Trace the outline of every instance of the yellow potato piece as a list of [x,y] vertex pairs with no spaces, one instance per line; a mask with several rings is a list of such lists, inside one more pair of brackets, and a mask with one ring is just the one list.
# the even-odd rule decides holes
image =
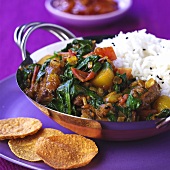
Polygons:
[[145,82],[145,88],[149,89],[149,88],[155,84],[155,80],[152,78],[151,78]]
[[9,140],[8,144],[12,152],[18,157],[22,159],[34,162],[36,161],[40,161],[42,159],[36,154],[36,150],[35,145],[37,141],[40,137],[46,137],[60,135],[64,135],[61,131],[54,129],[48,128],[46,128],[39,131],[39,132],[33,135],[25,137],[26,138],[21,139],[17,139]]
[[104,97],[104,101],[106,102],[113,103],[117,102],[119,97],[123,95],[121,93],[117,93],[114,91],[110,93]]
[[160,112],[164,109],[168,109],[169,108],[170,110],[170,97],[165,95],[160,96],[154,103],[153,106],[154,110],[155,109],[159,112]]
[[92,82],[92,83],[95,87],[99,87],[104,89],[107,90],[112,86],[113,82],[114,75],[113,71],[109,68],[105,68],[107,69],[102,69],[91,82]]

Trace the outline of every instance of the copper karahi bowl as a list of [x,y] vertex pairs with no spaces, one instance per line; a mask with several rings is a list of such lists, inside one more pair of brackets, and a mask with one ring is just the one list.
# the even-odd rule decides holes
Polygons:
[[[38,108],[46,115],[62,126],[76,133],[87,137],[105,140],[114,141],[127,141],[143,139],[157,135],[170,129],[170,127],[166,126],[162,128],[157,128],[156,123],[158,122],[155,120],[146,121],[132,122],[114,122],[93,120],[76,116],[71,115],[54,110],[46,107],[36,102],[30,98],[26,95],[27,98]],[[53,24],[46,23],[42,23],[36,22],[38,23],[32,23],[24,25],[17,27],[14,36],[15,41],[20,48],[22,53],[23,59],[24,60],[21,64],[21,66],[29,64],[33,62],[35,63],[41,60],[44,56],[55,53],[54,51],[60,50],[73,40],[75,37],[73,34],[64,28]],[[29,36],[33,31],[40,28],[47,30],[51,32],[58,37],[61,41],[47,46],[36,51],[29,56],[26,50],[26,43]],[[104,37],[108,39],[108,36],[98,36],[96,37],[79,37],[76,39],[95,39],[98,44]],[[17,70],[17,83],[18,81],[18,72]]]

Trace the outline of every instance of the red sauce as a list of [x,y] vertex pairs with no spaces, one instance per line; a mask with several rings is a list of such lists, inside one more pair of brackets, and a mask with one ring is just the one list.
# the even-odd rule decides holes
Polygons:
[[107,13],[112,12],[118,9],[118,3],[113,0],[54,0],[52,3],[53,6],[57,9],[63,12],[66,12],[71,14],[80,15],[94,15]]

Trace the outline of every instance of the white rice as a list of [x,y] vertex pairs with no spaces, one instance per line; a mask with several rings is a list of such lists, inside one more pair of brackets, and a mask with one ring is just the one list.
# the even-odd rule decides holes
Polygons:
[[141,30],[137,31],[131,32],[125,34],[121,32],[114,38],[110,39],[105,39],[99,44],[96,45],[99,47],[104,47],[113,46],[115,52],[118,59],[114,61],[114,65],[117,67],[121,67],[132,68],[132,75],[138,79],[147,80],[151,78],[154,78],[159,84],[161,88],[161,94],[162,94],[170,96],[170,40],[167,40],[158,38],[151,34],[146,33],[146,30]]

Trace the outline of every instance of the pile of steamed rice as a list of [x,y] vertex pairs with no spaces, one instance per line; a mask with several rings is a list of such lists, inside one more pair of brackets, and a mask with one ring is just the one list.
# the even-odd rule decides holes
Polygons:
[[170,40],[167,40],[158,38],[151,34],[146,33],[146,30],[139,30],[141,31],[136,31],[127,33],[125,34],[121,32],[115,37],[113,38],[108,39],[104,39],[100,44],[97,44],[98,47],[104,47],[113,46],[114,50],[116,54],[117,58],[114,62],[115,67],[119,67],[132,68],[132,75],[138,79],[147,80],[151,78],[155,79],[159,84],[161,88],[161,94],[170,96]]

